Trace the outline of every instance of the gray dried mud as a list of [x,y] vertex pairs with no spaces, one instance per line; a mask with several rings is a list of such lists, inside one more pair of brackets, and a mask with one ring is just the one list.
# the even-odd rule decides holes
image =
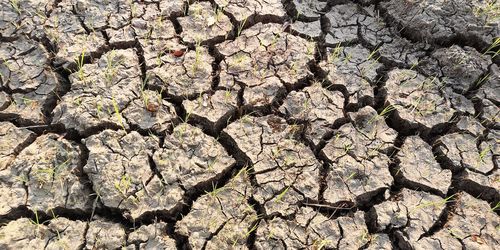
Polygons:
[[496,249],[500,244],[500,126],[498,118],[500,114],[500,2],[495,0],[336,0],[168,0],[37,0],[7,0],[0,2],[0,249],[421,249]]

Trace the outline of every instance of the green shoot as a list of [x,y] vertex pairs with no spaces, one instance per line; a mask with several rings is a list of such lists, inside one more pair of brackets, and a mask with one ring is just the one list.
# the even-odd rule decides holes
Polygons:
[[487,81],[488,81],[491,75],[489,72],[488,74],[487,74],[480,79],[475,85],[477,86],[475,87],[479,87],[481,86]]
[[495,22],[499,20],[500,20],[500,6],[496,0],[486,0],[484,5],[482,6],[475,7],[473,10],[474,15],[478,17],[484,17],[487,23]]
[[312,100],[308,99],[305,99],[303,102],[302,106],[303,106],[304,111],[308,112],[307,111],[310,107],[310,101]]
[[196,5],[191,8],[193,16],[196,18],[203,18],[202,14],[203,12],[203,10],[201,6],[200,5]]
[[496,202],[498,203],[492,208],[491,209],[492,212],[494,212],[499,209],[500,209],[500,202]]
[[224,94],[224,99],[226,103],[229,103],[231,101],[232,97],[232,92],[230,90],[226,90]]
[[217,24],[223,16],[224,15],[223,12],[223,8],[216,7],[214,13],[215,11],[215,17]]
[[351,144],[344,144],[343,147],[344,153],[346,154],[352,150],[353,149],[353,145]]
[[101,103],[99,102],[95,105],[97,105],[97,115],[100,120],[101,117],[102,109],[103,107]]
[[494,41],[483,54],[484,55],[488,54],[492,55],[492,57],[493,59],[500,54],[500,36],[498,39],[497,37]]
[[197,71],[200,68],[202,56],[201,57],[202,50],[201,43],[201,39],[196,39],[195,50],[195,60],[192,66],[192,69],[193,73]]
[[137,16],[137,7],[134,3],[133,0],[129,0],[128,2],[130,10],[131,10],[131,17],[133,18]]
[[352,54],[350,53],[344,58],[343,63],[346,64],[350,62],[352,58]]
[[240,36],[242,32],[244,27],[246,24],[248,18],[245,18],[240,24],[238,27],[237,33],[237,37],[239,37]]
[[331,52],[328,58],[329,62],[332,63],[336,62],[336,61],[340,56],[341,52],[342,54],[343,48],[341,46],[340,42]]
[[396,108],[394,105],[389,105],[383,109],[380,114],[375,115],[367,122],[370,124],[376,121],[377,121],[383,117],[385,118],[387,116],[393,111],[397,109]]
[[30,219],[31,223],[35,225],[40,226],[41,224],[39,220],[38,212],[36,210],[34,211],[35,219],[35,220]]
[[128,175],[123,175],[118,183],[118,181],[115,182],[114,186],[123,197],[127,197],[127,195],[126,195],[128,190],[131,186],[132,184],[132,180],[130,176]]
[[281,202],[283,198],[288,191],[290,187],[289,185],[288,187],[287,187],[276,197],[275,202],[279,203],[280,202]]
[[52,215],[52,219],[55,219],[59,217],[54,213],[53,209],[50,209],[51,215]]
[[85,48],[84,48],[81,53],[79,57],[75,60],[77,65],[78,73],[78,78],[83,82],[85,77],[83,67],[84,65],[85,53]]
[[411,214],[417,210],[429,207],[439,208],[452,201],[450,201],[455,195],[455,194],[435,202],[429,201],[430,202],[425,202],[417,206],[409,212]]
[[207,161],[207,167],[208,171],[212,172],[214,171],[214,167],[217,162],[217,158],[216,156],[213,160],[209,161]]
[[313,243],[314,247],[313,249],[321,250],[325,248],[327,246],[331,244],[332,242],[331,240],[323,239],[322,240],[318,240]]
[[192,107],[191,109],[190,109],[186,112],[186,116],[185,116],[184,120],[182,120],[185,125],[188,121],[189,121],[190,117],[192,114],[194,110],[193,109]]
[[316,44],[312,38],[309,42],[308,44],[307,42],[306,49],[306,54],[310,56],[312,56],[315,52],[316,48]]
[[113,79],[113,78],[117,73],[116,63],[114,62],[115,56],[115,50],[112,50],[107,56],[107,64],[106,68],[105,73],[106,82],[110,85]]
[[418,66],[420,62],[419,63],[418,58],[411,66],[409,69],[409,70],[413,70],[414,69]]
[[10,0],[10,4],[13,9],[20,15],[21,14],[21,10],[19,4],[19,0]]
[[[246,231],[243,235],[242,239],[247,239],[250,235],[251,233],[257,229],[258,223],[254,223],[254,225],[248,230],[246,230]],[[234,240],[233,238],[233,245],[232,243],[233,248],[235,248],[237,243],[239,239],[235,238]]]
[[113,95],[112,98],[112,103],[114,110],[114,112],[119,123],[123,130],[125,130],[125,129],[122,117],[120,112],[119,107]]
[[487,155],[490,151],[493,148],[489,145],[479,153],[478,161],[477,162],[477,166],[478,166],[483,163],[484,163],[484,161]]
[[356,173],[354,172],[350,174],[345,180],[346,181],[353,179],[356,175]]
[[[368,61],[374,58],[374,57],[378,52],[380,48],[376,48],[375,50],[371,52],[367,58],[367,62]],[[375,59],[377,61],[378,61],[380,57],[380,56]]]
[[413,112],[417,109],[423,98],[423,96],[419,96],[417,100],[412,103],[411,106],[413,107],[411,111],[409,112],[413,114]]
[[222,187],[218,188],[217,185],[218,184],[212,183],[212,191],[208,192],[207,190],[206,193],[207,194],[213,198],[216,198],[220,192],[222,192],[224,189],[224,187]]

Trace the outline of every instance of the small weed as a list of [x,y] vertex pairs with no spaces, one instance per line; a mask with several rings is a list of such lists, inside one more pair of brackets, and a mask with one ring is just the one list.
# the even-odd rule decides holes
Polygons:
[[189,109],[186,113],[185,117],[183,118],[185,119],[181,119],[184,124],[188,124],[187,123],[189,120],[194,110],[193,109]]
[[352,144],[344,144],[343,146],[344,154],[347,154],[354,148]]
[[331,240],[323,239],[319,240],[316,240],[313,244],[313,249],[321,250],[325,248],[327,246],[333,243]]
[[485,19],[488,23],[493,22],[500,20],[500,6],[497,2],[499,1],[495,0],[486,0],[484,5],[482,6],[475,7],[473,10],[474,15],[477,17],[484,17]]
[[129,7],[131,11],[131,17],[133,18],[137,16],[137,7],[133,2],[133,0],[129,0]]
[[207,194],[211,197],[214,198],[218,197],[219,193],[223,191],[224,189],[224,187],[217,187],[217,184],[213,183],[212,184],[212,191],[208,192],[207,190],[206,193]]
[[211,172],[215,171],[214,170],[214,167],[217,162],[217,158],[216,156],[213,160],[209,161],[207,161],[207,170]]
[[238,27],[237,33],[237,37],[239,37],[240,36],[242,32],[244,27],[246,24],[248,17],[244,19],[243,22],[240,23]]
[[276,45],[277,44],[279,39],[281,36],[278,34],[273,34],[273,36],[272,40],[270,44],[270,47],[274,49]]
[[32,109],[34,109],[39,106],[37,105],[40,104],[36,100],[25,97],[22,97],[21,100],[22,100],[24,105],[31,108]]
[[354,179],[354,178],[356,175],[356,173],[354,172],[350,174],[345,180],[347,182],[349,180]]
[[491,75],[492,74],[488,73],[476,82],[475,87],[479,87],[483,85],[486,81],[488,81],[491,76]]
[[313,39],[310,39],[306,46],[306,54],[309,56],[315,55],[314,54],[316,50],[316,44]]
[[483,163],[485,162],[485,159],[489,152],[490,152],[492,148],[489,144],[487,147],[480,152],[478,157],[477,166],[478,167]]
[[115,50],[112,50],[107,56],[107,64],[105,72],[105,77],[107,84],[111,84],[111,83],[113,79],[116,75],[118,71],[118,70],[116,67],[117,64],[119,64],[119,62],[115,62],[115,58],[116,54]]
[[78,106],[76,107],[81,107],[82,101],[81,97],[75,97],[73,100],[73,104],[75,104]]
[[13,9],[20,15],[21,13],[20,5],[19,4],[19,0],[10,0],[10,4]]
[[331,52],[328,58],[329,63],[335,63],[340,56],[343,51],[343,46],[342,48],[340,42]]
[[495,211],[500,209],[500,202],[496,202],[498,203],[492,208],[491,209],[492,212],[496,212]]
[[450,201],[455,195],[455,194],[435,202],[429,201],[430,202],[425,202],[417,206],[413,209],[410,212],[410,214],[414,213],[417,210],[429,207],[439,208],[452,201]]
[[130,176],[126,174],[124,176],[123,174],[120,180],[121,181],[116,181],[114,184],[115,189],[124,197],[127,197],[127,193],[129,189],[132,185],[132,180]]
[[359,241],[363,243],[368,242],[369,242],[376,239],[377,237],[376,235],[374,236],[371,235],[367,229],[364,229],[362,234],[360,235],[359,240]]
[[30,219],[30,222],[35,225],[40,226],[41,226],[41,225],[38,214],[37,210],[34,211],[35,219],[35,220]]
[[226,90],[224,94],[224,101],[227,103],[231,102],[232,96],[232,92],[230,90]]
[[196,39],[195,52],[195,60],[192,66],[192,71],[193,73],[197,71],[197,70],[201,68],[202,53],[201,40],[202,39]]
[[234,60],[234,61],[236,65],[240,65],[245,62],[249,58],[245,52],[240,52],[233,56]]
[[223,8],[216,7],[214,13],[215,11],[215,19],[217,23],[218,23],[223,16],[224,15],[223,10]]
[[191,12],[194,18],[201,18],[199,19],[203,18],[203,9],[200,5],[196,5],[191,8],[192,11]]
[[418,58],[411,66],[409,69],[409,70],[413,70],[414,69],[418,66],[420,62],[419,63]]
[[307,99],[304,100],[302,105],[305,112],[306,111],[311,107],[310,101],[311,103],[311,100],[307,98]]
[[493,59],[500,54],[500,37],[498,38],[496,38],[493,43],[489,46],[483,54],[484,55],[491,55]]
[[348,54],[347,54],[343,61],[343,64],[346,64],[350,62],[352,58],[352,54],[350,53]]
[[113,95],[112,98],[112,103],[115,115],[119,123],[123,130],[125,130],[125,128],[122,117],[121,113],[119,109],[119,107]]
[[280,202],[284,199],[283,198],[289,190],[290,186],[286,187],[280,194],[279,193],[275,200],[275,202],[279,203]]
[[[62,169],[66,168],[69,164],[72,158],[68,158],[63,162],[54,166],[52,166],[44,168],[36,169],[34,172],[35,178],[38,182],[41,188],[44,184],[48,183],[57,179],[59,179],[61,170]],[[63,188],[63,180],[59,180],[61,181],[61,188]]]
[[370,124],[379,120],[379,119],[387,117],[392,111],[396,110],[396,107],[393,105],[388,105],[388,106],[384,108],[380,114],[377,114],[372,117],[368,122]]
[[[375,58],[376,55],[380,49],[381,48],[377,48],[369,54],[367,58],[367,62],[368,61]],[[375,60],[378,61],[380,57],[379,55]]]
[[77,65],[78,78],[82,81],[84,81],[85,78],[83,66],[84,66],[85,52],[85,48],[84,48],[81,53],[79,57],[75,60]]
[[[253,232],[257,229],[258,225],[258,223],[254,223],[254,225],[244,233],[242,239],[247,239],[250,235]],[[238,239],[234,239],[232,244],[233,248],[235,248],[237,243],[238,243]]]

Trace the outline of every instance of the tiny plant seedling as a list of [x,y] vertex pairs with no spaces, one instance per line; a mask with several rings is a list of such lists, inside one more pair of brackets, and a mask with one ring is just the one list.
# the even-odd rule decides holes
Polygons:
[[10,4],[13,9],[20,15],[21,13],[20,5],[19,4],[19,0],[10,0]]
[[210,197],[215,198],[217,198],[220,192],[221,192],[226,188],[222,187],[217,187],[217,184],[213,183],[212,184],[212,190],[210,191],[206,191],[206,195],[207,193]]
[[393,105],[389,105],[383,109],[380,114],[377,114],[372,117],[368,122],[368,124],[372,124],[374,122],[378,121],[379,119],[387,117],[391,112],[396,110],[396,107]]
[[202,57],[202,53],[201,38],[197,38],[196,40],[195,49],[195,55],[194,62],[192,66],[192,71],[193,73],[200,69],[201,69]]
[[118,104],[113,95],[112,97],[112,103],[115,115],[119,123],[123,130],[125,130],[125,128],[122,117]]
[[84,81],[85,77],[84,72],[84,67],[85,52],[85,48],[84,48],[81,53],[80,55],[75,61],[77,65],[77,71],[78,77],[80,81]]
[[340,56],[343,51],[343,46],[342,48],[340,42],[336,47],[332,49],[328,57],[328,62],[331,63],[335,63]]
[[283,198],[289,190],[290,186],[287,186],[281,193],[276,196],[275,202],[280,203],[278,202],[282,202]]
[[452,202],[453,197],[457,194],[454,194],[438,201],[433,202],[431,201],[427,202],[423,202],[423,203],[413,208],[409,213],[410,214],[412,214],[417,210],[429,207],[440,208],[448,203]]
[[240,23],[238,27],[237,34],[237,36],[238,38],[241,34],[246,24],[248,17],[244,19],[243,22]]
[[[491,55],[491,56],[493,59],[497,57],[500,53],[500,37],[498,38],[496,38],[491,45],[487,48],[483,54],[484,55]],[[500,13],[500,10],[499,11]]]

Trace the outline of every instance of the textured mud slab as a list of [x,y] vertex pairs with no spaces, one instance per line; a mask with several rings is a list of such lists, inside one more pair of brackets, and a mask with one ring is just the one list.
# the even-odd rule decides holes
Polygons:
[[207,0],[193,1],[125,0],[109,1],[87,0],[7,0],[0,2],[0,249],[496,249],[500,242],[500,146],[500,68],[500,2],[493,0],[365,0],[361,1],[291,0]]

